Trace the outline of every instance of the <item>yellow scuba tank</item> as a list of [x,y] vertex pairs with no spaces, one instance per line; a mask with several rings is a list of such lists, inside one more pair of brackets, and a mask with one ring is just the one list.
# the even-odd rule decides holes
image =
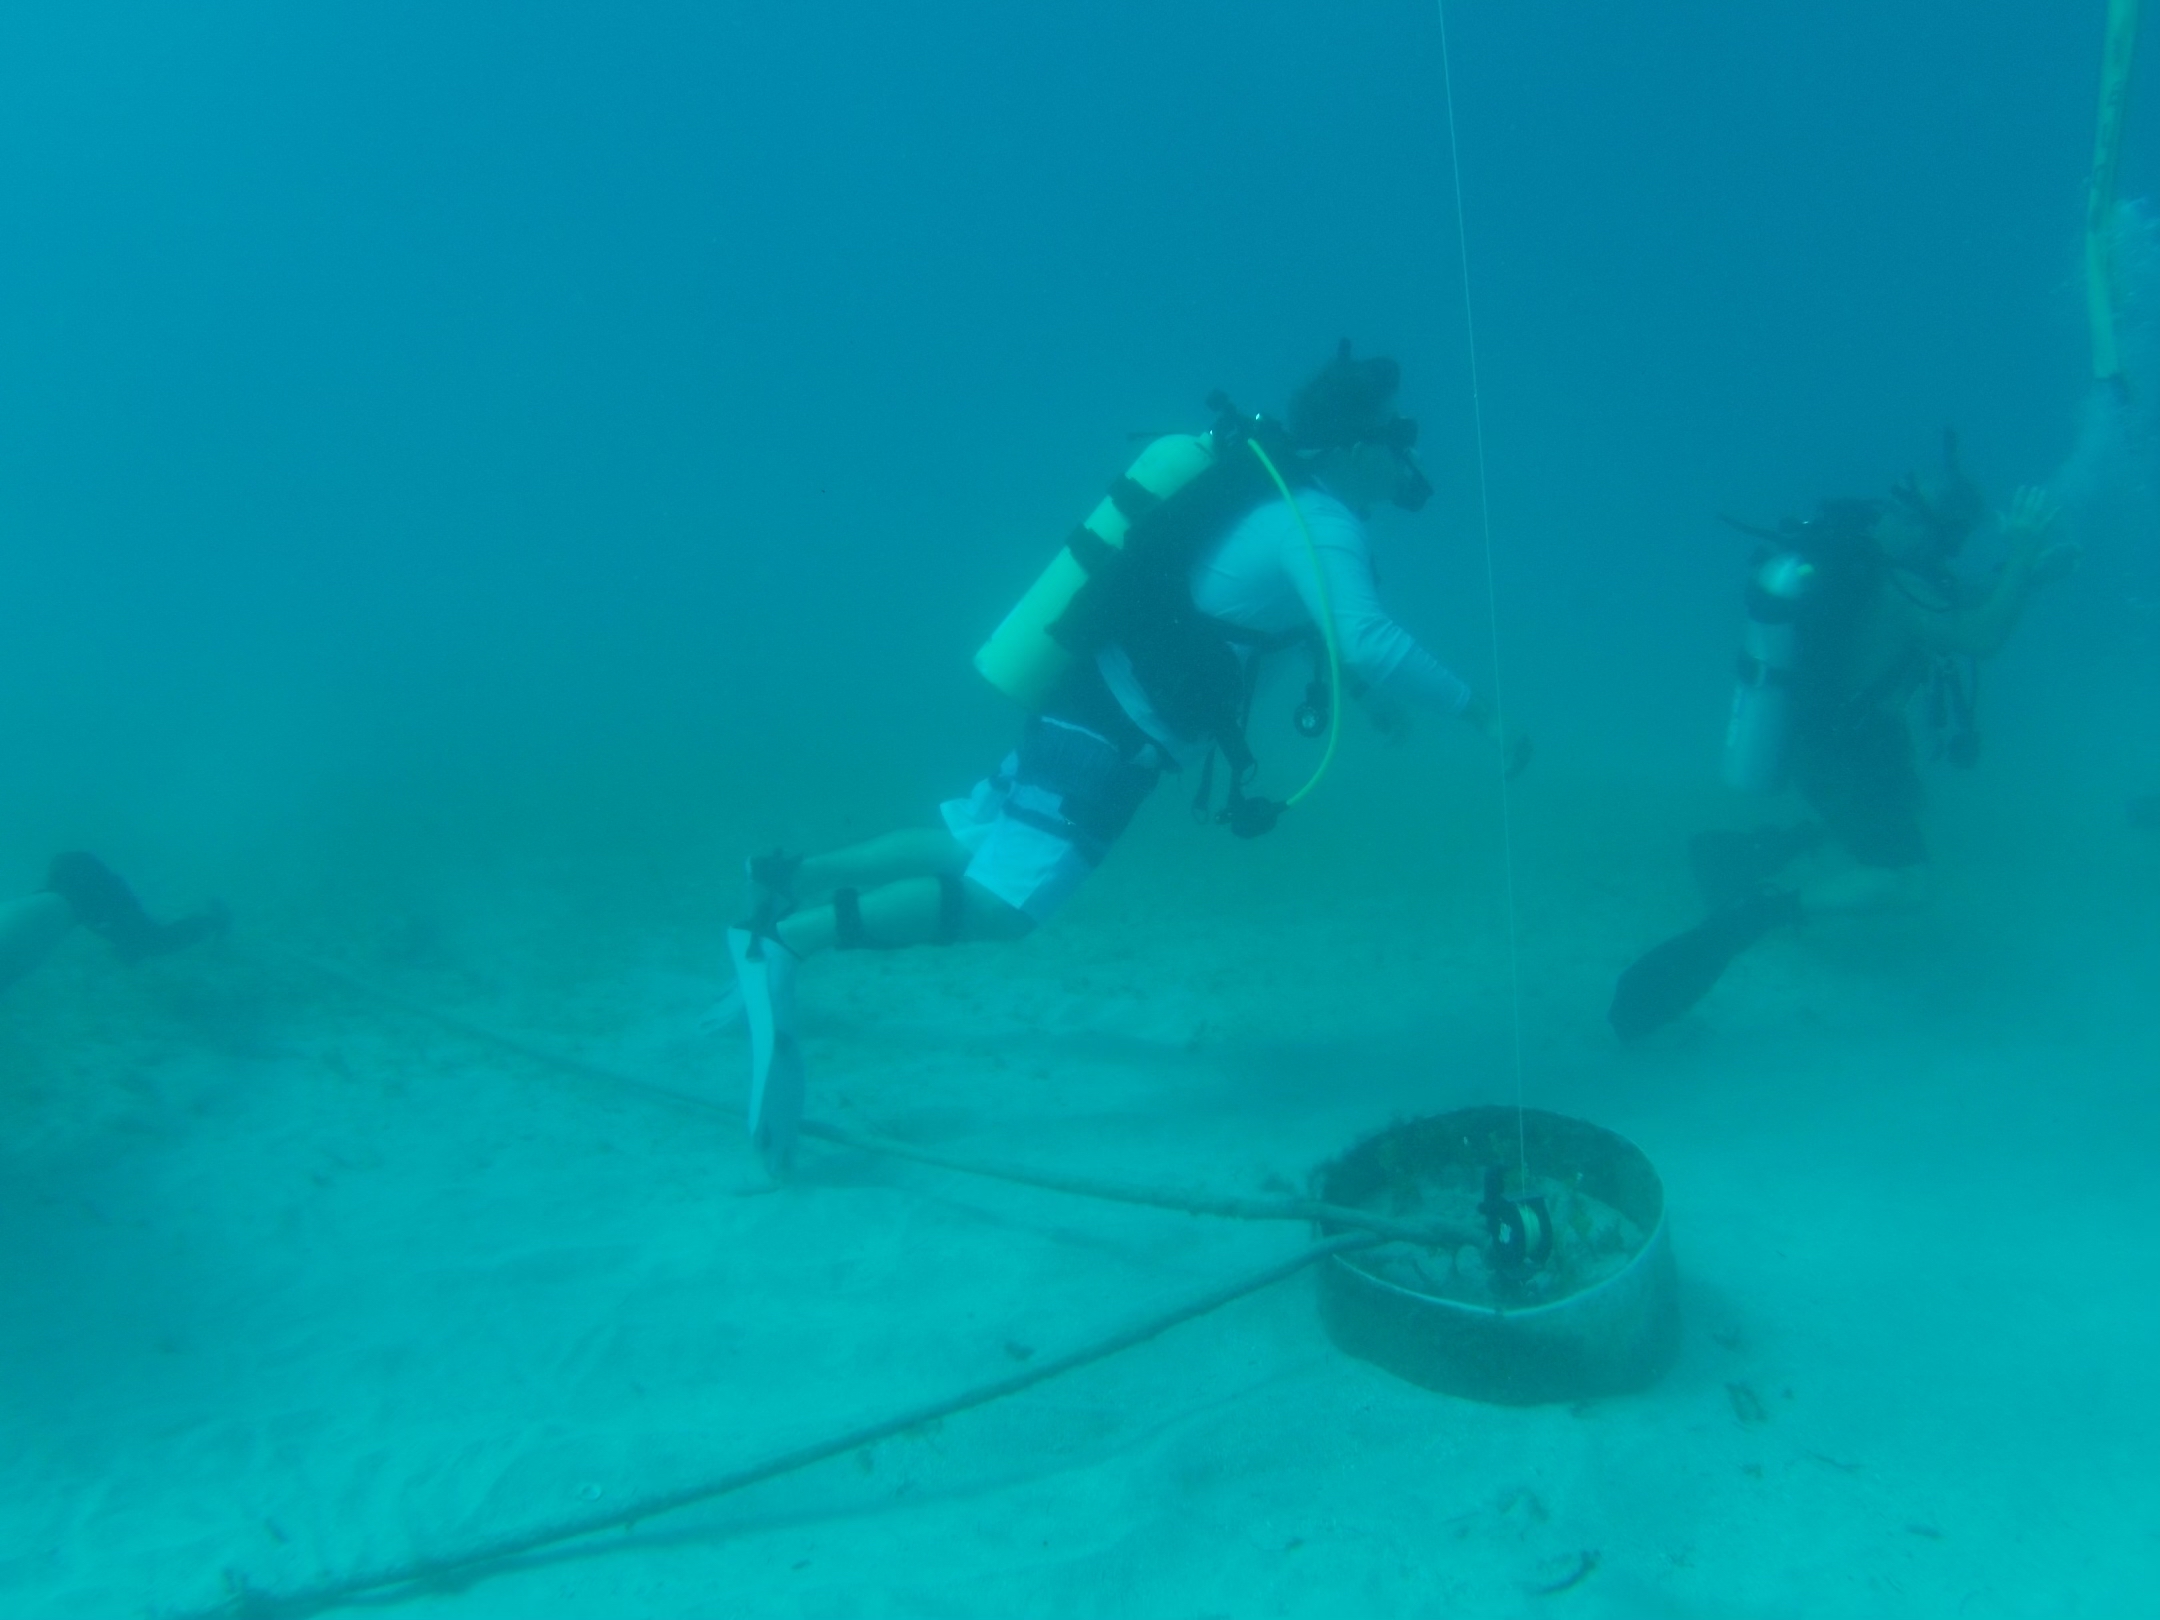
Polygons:
[[1154,439],[1138,456],[974,656],[975,667],[999,691],[1032,710],[1041,707],[1071,663],[1072,655],[1049,632],[1091,575],[1087,553],[1121,549],[1139,510],[1174,495],[1213,464],[1216,455],[1213,433],[1197,435],[1174,434]]

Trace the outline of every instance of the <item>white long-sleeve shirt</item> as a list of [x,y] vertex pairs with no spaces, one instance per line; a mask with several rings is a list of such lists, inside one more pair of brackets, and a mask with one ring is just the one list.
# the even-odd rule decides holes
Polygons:
[[[1263,635],[1277,635],[1321,623],[1324,609],[1312,557],[1317,551],[1344,675],[1390,697],[1456,716],[1469,704],[1472,690],[1387,615],[1378,599],[1364,525],[1343,503],[1323,489],[1308,486],[1296,496],[1314,542],[1310,551],[1287,504],[1278,499],[1259,505],[1197,561],[1189,579],[1195,606],[1205,615]],[[1145,693],[1124,648],[1112,645],[1097,655],[1106,684],[1131,719],[1182,767],[1203,758],[1211,740],[1184,738],[1165,722]]]

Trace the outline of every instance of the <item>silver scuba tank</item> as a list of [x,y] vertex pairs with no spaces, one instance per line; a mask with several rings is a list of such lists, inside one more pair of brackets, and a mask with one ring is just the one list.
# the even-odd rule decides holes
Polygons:
[[1723,776],[1728,785],[1743,792],[1766,793],[1781,787],[1786,770],[1797,650],[1796,621],[1817,580],[1814,566],[1795,552],[1774,553],[1759,565],[1748,586],[1741,655],[1724,747]]

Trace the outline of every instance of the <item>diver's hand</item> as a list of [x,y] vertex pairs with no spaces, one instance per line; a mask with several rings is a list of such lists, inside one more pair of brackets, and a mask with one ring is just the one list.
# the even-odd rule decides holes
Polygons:
[[1501,753],[1506,777],[1511,780],[1520,776],[1529,764],[1534,750],[1528,735],[1505,725],[1497,709],[1483,698],[1474,697],[1464,711],[1463,718],[1488,738]]
[[1998,514],[1998,522],[2011,562],[2030,567],[2047,547],[2046,542],[2059,510],[2044,487],[2023,485],[2016,493],[2009,510]]
[[2049,537],[2060,510],[2043,487],[2025,486],[2018,490],[2008,511],[1997,515],[2007,552],[2007,567],[2022,577],[2025,589],[2034,590],[2070,575],[2082,555],[2082,547],[2068,542],[2049,543]]

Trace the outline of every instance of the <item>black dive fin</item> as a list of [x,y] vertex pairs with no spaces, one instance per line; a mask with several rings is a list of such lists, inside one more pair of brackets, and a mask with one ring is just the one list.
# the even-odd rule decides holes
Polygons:
[[1607,1017],[1622,1040],[1638,1039],[1685,1013],[1713,988],[1733,960],[1775,926],[1800,920],[1799,897],[1790,891],[1762,891],[1721,908],[1696,927],[1659,944],[1633,963],[1620,977]]
[[93,854],[77,851],[56,855],[48,868],[47,888],[65,900],[81,925],[105,939],[128,961],[170,953],[222,932],[229,926],[228,914],[219,904],[171,923],[159,923],[150,917],[124,881]]

